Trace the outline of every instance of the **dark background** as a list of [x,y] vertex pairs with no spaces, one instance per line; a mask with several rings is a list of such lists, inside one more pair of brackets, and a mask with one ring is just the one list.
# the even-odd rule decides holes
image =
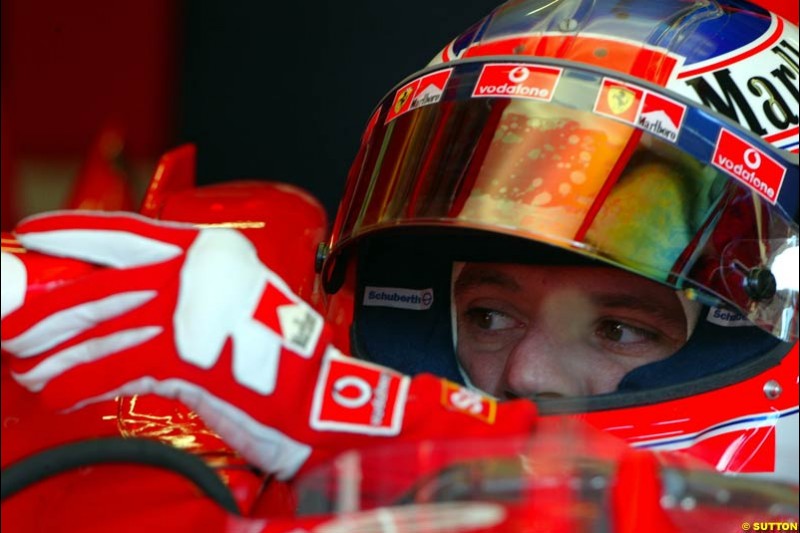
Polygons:
[[340,2],[318,0],[306,3],[234,2],[187,2],[185,6],[185,58],[181,77],[179,138],[198,143],[199,179],[204,182],[235,177],[263,177],[306,185],[333,212],[362,130],[375,104],[399,81],[422,67],[449,41],[492,9],[497,1],[413,0],[400,3],[359,0]]
[[[4,213],[32,201],[55,195],[61,181],[73,180],[104,127],[114,124],[124,130],[126,157],[145,183],[161,153],[183,142],[198,145],[198,184],[253,178],[283,181],[304,186],[319,198],[333,215],[363,127],[373,107],[397,82],[421,68],[452,39],[491,10],[497,0],[408,0],[404,2],[311,0],[307,2],[164,0],[2,0],[3,162]],[[43,208],[61,207],[55,201],[42,203]],[[4,229],[12,223],[4,214]]]

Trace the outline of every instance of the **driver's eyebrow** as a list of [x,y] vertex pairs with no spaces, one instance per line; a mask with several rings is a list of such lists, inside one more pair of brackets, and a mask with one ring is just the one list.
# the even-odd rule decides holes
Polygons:
[[686,318],[682,312],[679,316],[670,312],[662,305],[651,299],[645,297],[627,293],[592,293],[590,296],[592,303],[599,308],[612,309],[624,309],[638,311],[646,313],[673,327],[683,330],[686,326]]
[[478,287],[487,285],[491,285],[512,291],[520,291],[521,287],[517,281],[511,276],[502,272],[489,268],[465,268],[461,273],[454,285],[454,291],[464,291]]

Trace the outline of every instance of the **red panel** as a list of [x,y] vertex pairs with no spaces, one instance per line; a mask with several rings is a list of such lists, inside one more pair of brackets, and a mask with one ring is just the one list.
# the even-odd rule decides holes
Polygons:
[[800,9],[800,4],[795,0],[751,0],[756,4],[768,9],[769,9],[782,16],[797,26],[798,22]]
[[102,0],[84,0],[78,3],[55,0],[2,0],[2,52],[3,92],[7,104],[16,147],[21,155],[67,156],[84,154],[90,142],[109,120],[115,120],[126,129],[126,152],[133,156],[158,156],[172,140],[176,70],[176,44],[182,40],[176,33],[178,18],[178,3],[170,0],[138,0],[134,2],[109,2]]

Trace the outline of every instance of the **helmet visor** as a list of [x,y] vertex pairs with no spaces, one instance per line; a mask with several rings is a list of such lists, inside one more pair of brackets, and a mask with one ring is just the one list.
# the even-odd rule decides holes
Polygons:
[[473,62],[421,75],[392,92],[374,114],[351,172],[331,242],[333,255],[362,235],[403,225],[459,227],[500,232],[568,249],[686,291],[710,304],[732,306],[776,336],[788,341],[797,338],[797,224],[784,214],[796,208],[788,183],[797,188],[797,163],[730,123],[675,97],[664,96],[657,87],[640,85],[571,67],[523,63]]

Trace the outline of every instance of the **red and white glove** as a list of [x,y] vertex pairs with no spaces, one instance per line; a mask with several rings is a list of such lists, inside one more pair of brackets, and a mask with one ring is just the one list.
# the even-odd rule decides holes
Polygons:
[[283,480],[343,449],[362,447],[390,436],[412,440],[430,438],[525,434],[535,425],[536,406],[524,400],[497,404],[494,400],[427,374],[412,379],[397,372],[343,355],[330,344],[330,334],[320,315],[292,292],[282,279],[260,261],[254,246],[240,231],[223,228],[197,228],[190,225],[156,221],[132,214],[75,211],[40,215],[21,222],[14,233],[27,250],[76,259],[101,266],[85,276],[26,297],[24,257],[3,253],[2,349],[11,355],[13,377],[55,409],[72,409],[117,396],[152,393],[180,400],[249,461]]

